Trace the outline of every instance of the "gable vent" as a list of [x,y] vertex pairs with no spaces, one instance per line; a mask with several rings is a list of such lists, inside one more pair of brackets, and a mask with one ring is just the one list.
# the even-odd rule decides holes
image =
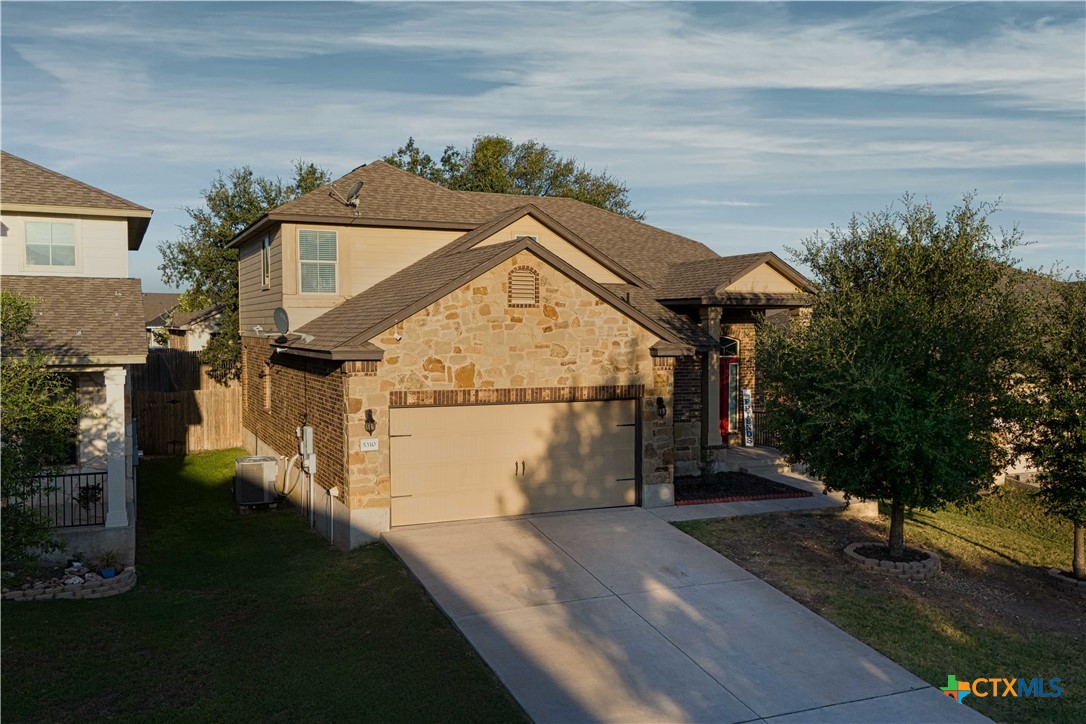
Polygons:
[[519,266],[510,271],[508,278],[508,303],[510,307],[533,307],[539,305],[539,276],[537,271],[530,267],[524,266]]

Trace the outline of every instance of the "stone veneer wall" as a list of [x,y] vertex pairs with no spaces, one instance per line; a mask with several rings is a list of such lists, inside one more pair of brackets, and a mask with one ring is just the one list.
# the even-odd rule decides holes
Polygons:
[[[346,454],[346,389],[348,377],[341,364],[283,354],[273,354],[267,340],[262,338],[243,337],[243,427],[288,460],[298,451],[295,428],[302,425],[307,412],[308,423],[314,427],[314,446],[318,461],[315,482],[323,488],[340,487],[341,495],[345,494]],[[264,407],[266,383],[270,383],[270,410]]]
[[[659,339],[530,253],[522,252],[376,337],[373,341],[386,350],[384,359],[372,368],[347,371],[348,488],[347,498],[350,509],[373,511],[372,524],[378,527],[390,507],[389,423],[390,392],[461,389],[550,388],[643,385],[642,418],[642,483],[661,487],[643,490],[643,504],[670,504],[672,391],[673,370],[669,361],[653,360],[648,349]],[[514,308],[508,306],[508,274],[514,267],[528,265],[540,272],[540,305]],[[359,451],[366,408],[374,411],[380,450],[363,453]],[[664,397],[669,412],[662,421],[656,413],[656,396]]]

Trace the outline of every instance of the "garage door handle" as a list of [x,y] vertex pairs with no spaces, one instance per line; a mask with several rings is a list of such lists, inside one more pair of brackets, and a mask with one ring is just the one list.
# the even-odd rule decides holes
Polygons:
[[636,426],[636,422],[632,423],[616,424],[617,427],[629,427]]
[[515,460],[515,476],[519,476],[519,462]]

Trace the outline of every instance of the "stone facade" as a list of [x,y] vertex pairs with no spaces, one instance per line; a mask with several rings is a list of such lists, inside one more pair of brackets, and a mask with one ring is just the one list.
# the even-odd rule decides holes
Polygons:
[[[348,373],[348,504],[351,509],[389,509],[392,483],[388,456],[390,393],[458,390],[499,391],[529,388],[561,389],[642,386],[642,453],[643,503],[670,502],[672,370],[669,363],[654,362],[648,349],[659,339],[624,315],[531,254],[523,251],[372,339],[386,352],[374,372]],[[529,266],[539,273],[539,305],[509,307],[509,273],[519,266]],[[373,434],[379,441],[379,451],[360,453],[360,439],[370,437],[364,430],[365,410],[371,410],[377,426]],[[669,413],[662,419],[657,415],[656,397],[663,397]],[[414,396],[414,403],[427,399],[441,405],[442,396]]]

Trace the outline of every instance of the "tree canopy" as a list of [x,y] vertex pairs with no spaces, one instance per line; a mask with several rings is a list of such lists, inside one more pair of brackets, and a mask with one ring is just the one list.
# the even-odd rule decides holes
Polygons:
[[41,356],[25,345],[25,334],[34,321],[33,300],[3,290],[0,294],[0,332],[4,352],[0,361],[0,487],[4,503],[0,523],[4,560],[23,565],[33,562],[37,554],[60,549],[61,544],[53,535],[50,519],[33,505],[38,496],[50,488],[41,476],[57,471],[64,461],[81,413],[81,408],[66,376],[48,367]]
[[891,502],[890,555],[902,555],[905,508],[938,508],[947,502],[968,500],[990,484],[1012,455],[1001,433],[1013,410],[1013,360],[1028,314],[1017,298],[1020,274],[1008,274],[1021,236],[1016,230],[996,236],[987,219],[996,207],[967,198],[941,222],[930,205],[906,197],[898,207],[852,219],[849,225],[809,239],[793,258],[811,268],[817,291],[808,322],[785,331],[766,323],[759,328],[758,369],[765,379],[767,427],[779,435],[784,454],[803,464],[828,487],[855,496]]
[[625,183],[606,172],[595,172],[580,164],[572,157],[563,157],[546,145],[534,140],[515,143],[509,138],[498,135],[479,135],[468,148],[458,149],[451,145],[446,147],[437,161],[417,146],[413,137],[394,153],[385,157],[384,161],[453,190],[568,197],[641,221],[645,213],[632,209]]
[[1074,526],[1072,573],[1081,580],[1086,580],[1086,279],[1080,275],[1072,281],[1054,281],[1051,291],[1045,296],[1038,318],[1040,333],[1024,387],[1028,410],[1021,449],[1038,469],[1041,497],[1048,511],[1070,521]]
[[208,188],[201,192],[205,206],[184,208],[192,222],[181,229],[180,239],[159,244],[164,261],[159,268],[166,283],[184,288],[180,305],[181,311],[195,311],[214,304],[222,305],[223,315],[219,333],[212,338],[200,355],[202,362],[210,365],[212,376],[221,382],[236,378],[240,370],[240,339],[238,325],[238,250],[225,248],[231,239],[269,210],[311,191],[330,181],[329,173],[312,163],[299,160],[294,162],[292,180],[285,184],[281,179],[256,176],[249,166],[232,169],[224,175],[220,170]]

